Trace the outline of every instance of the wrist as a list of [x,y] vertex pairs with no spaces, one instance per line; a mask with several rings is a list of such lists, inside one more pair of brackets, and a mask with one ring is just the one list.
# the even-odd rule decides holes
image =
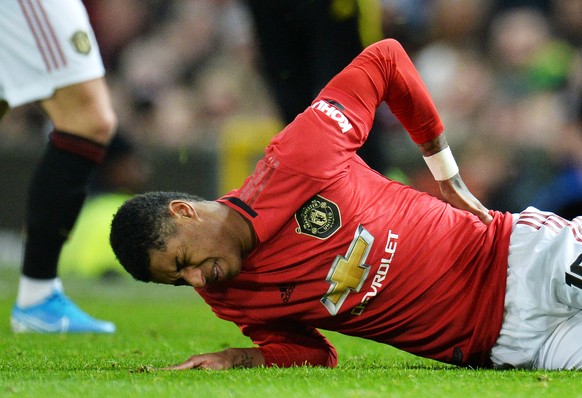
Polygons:
[[249,348],[229,348],[224,351],[230,358],[231,368],[250,368],[258,366],[261,364],[258,357],[256,353],[257,349]]
[[449,146],[440,151],[429,156],[422,156],[432,174],[436,181],[444,181],[449,179],[459,173],[459,169]]

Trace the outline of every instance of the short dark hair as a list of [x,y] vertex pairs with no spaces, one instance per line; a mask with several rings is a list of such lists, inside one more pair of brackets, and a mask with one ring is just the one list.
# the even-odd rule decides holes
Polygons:
[[111,229],[109,238],[111,246],[118,260],[128,273],[138,280],[145,282],[151,282],[150,261],[150,250],[165,250],[167,240],[176,233],[176,224],[170,220],[169,203],[174,200],[183,200],[195,202],[204,200],[194,195],[180,192],[149,192],[142,194],[136,195],[128,200],[121,206],[113,217],[111,224]]

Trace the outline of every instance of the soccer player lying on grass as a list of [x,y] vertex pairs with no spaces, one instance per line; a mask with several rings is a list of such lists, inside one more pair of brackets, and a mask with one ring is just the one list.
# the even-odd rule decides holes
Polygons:
[[[516,215],[488,210],[465,188],[443,133],[443,126],[427,91],[405,51],[395,40],[384,40],[367,48],[323,89],[312,105],[273,139],[252,175],[239,188],[212,202],[182,193],[149,193],[132,198],[120,208],[113,220],[110,241],[121,264],[138,280],[194,287],[219,318],[234,322],[257,346],[253,348],[230,348],[220,352],[197,355],[170,369],[313,365],[335,367],[338,353],[318,329],[330,330],[381,342],[420,356],[452,364],[473,367],[567,369],[582,368],[582,217],[571,222],[531,207]],[[388,179],[370,169],[355,153],[368,136],[375,109],[384,100],[418,145],[448,203]]]

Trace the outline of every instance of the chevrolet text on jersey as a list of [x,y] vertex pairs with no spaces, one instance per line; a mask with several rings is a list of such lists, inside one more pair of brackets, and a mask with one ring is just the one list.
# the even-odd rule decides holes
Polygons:
[[319,110],[325,114],[333,120],[337,122],[342,132],[345,133],[352,129],[352,125],[344,114],[338,109],[330,103],[324,100],[320,100],[313,104],[312,108]]
[[382,286],[387,274],[396,251],[397,245],[398,235],[389,230],[385,250],[386,255],[381,259],[381,263],[375,275],[371,284],[371,290],[366,293],[362,299],[359,305],[354,308],[351,312],[354,315],[361,315],[369,301],[373,297],[377,295],[378,291]]

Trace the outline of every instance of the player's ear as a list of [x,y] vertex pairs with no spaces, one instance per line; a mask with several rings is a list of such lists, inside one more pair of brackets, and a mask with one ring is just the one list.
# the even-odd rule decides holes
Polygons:
[[180,218],[193,218],[197,216],[196,211],[191,203],[186,201],[180,200],[172,200],[169,205],[169,209],[172,216]]

